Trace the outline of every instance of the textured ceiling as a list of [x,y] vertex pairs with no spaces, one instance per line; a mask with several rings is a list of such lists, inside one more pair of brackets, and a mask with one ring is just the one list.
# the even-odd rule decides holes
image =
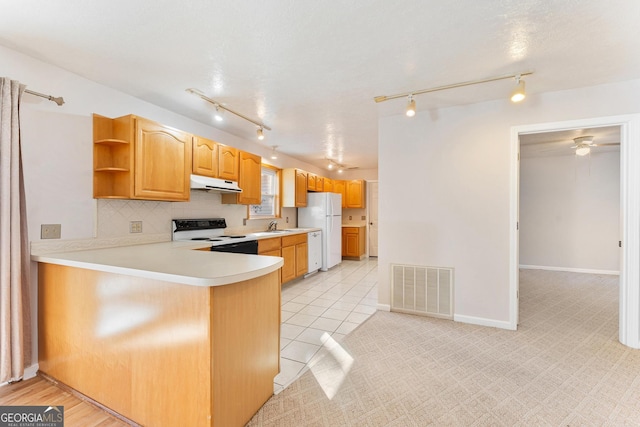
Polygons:
[[[115,0],[96,2],[83,0],[48,1],[6,1],[0,14],[0,43],[98,82],[244,138],[254,140],[256,127],[232,116],[220,125],[211,118],[212,107],[184,90],[193,87],[234,109],[271,126],[263,142],[286,153],[322,167],[329,156],[350,167],[377,168],[378,117],[403,112],[405,101],[401,99],[375,104],[373,97],[528,70],[536,73],[526,79],[529,94],[640,78],[640,1],[634,0],[448,0],[416,0],[327,2],[311,1],[221,1]],[[512,81],[504,81],[417,96],[418,111],[501,98],[510,93]]]

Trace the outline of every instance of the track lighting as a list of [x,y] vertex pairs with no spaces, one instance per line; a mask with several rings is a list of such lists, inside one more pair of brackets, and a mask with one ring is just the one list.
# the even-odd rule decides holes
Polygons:
[[223,115],[224,111],[217,103],[215,106],[215,108],[214,119],[219,122],[222,122],[224,119]]
[[408,97],[408,101],[406,109],[406,112],[405,112],[408,117],[412,117],[415,116],[416,112],[416,104],[412,94],[411,93]]
[[328,164],[327,166],[329,170],[334,170],[332,169],[337,168],[338,173],[342,173],[344,168],[344,166],[335,162],[334,160],[330,159],[328,159]]
[[223,116],[221,115],[225,112],[228,112],[234,115],[252,123],[258,126],[258,139],[263,141],[264,137],[263,129],[270,130],[272,129],[261,122],[252,119],[238,112],[233,110],[226,106],[221,105],[220,103],[208,97],[201,92],[197,89],[192,88],[188,88],[186,91],[197,96],[213,105],[216,111],[213,118],[217,121],[223,121]]
[[273,146],[272,151],[270,158],[273,160],[275,160],[279,157],[277,155],[276,148],[277,146]]
[[515,78],[517,83],[516,91],[515,89],[510,97],[513,102],[518,102],[525,98],[525,84],[521,77],[533,74],[533,72],[531,71],[515,74],[505,75],[457,83],[426,89],[384,96],[378,96],[374,97],[374,101],[378,103],[394,99],[408,97],[408,101],[406,109],[406,115],[410,117],[414,116],[416,111],[415,104],[415,96],[421,94],[439,91],[461,87]]
[[525,84],[524,80],[521,79],[521,75],[516,75],[515,78],[516,82],[516,86],[512,92],[510,98],[512,102],[518,102],[522,101],[525,97],[526,96],[525,89]]

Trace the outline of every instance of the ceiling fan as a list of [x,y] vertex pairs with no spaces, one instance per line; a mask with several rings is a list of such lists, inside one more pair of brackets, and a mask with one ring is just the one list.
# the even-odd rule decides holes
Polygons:
[[593,143],[594,137],[592,136],[582,136],[573,139],[575,145],[570,148],[575,149],[575,154],[579,156],[585,156],[591,152],[591,148],[595,147],[608,146],[616,146],[621,144],[619,143],[605,143],[595,144]]

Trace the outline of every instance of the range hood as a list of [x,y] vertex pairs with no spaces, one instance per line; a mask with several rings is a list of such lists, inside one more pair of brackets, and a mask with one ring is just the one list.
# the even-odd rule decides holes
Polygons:
[[214,178],[197,175],[191,175],[190,180],[190,185],[191,189],[225,192],[238,193],[242,192],[242,189],[239,188],[237,182],[233,181]]

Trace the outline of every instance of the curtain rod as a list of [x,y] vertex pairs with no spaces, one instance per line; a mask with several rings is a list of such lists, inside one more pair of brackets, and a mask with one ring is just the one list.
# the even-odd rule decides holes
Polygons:
[[62,106],[64,104],[64,100],[63,97],[55,97],[26,89],[25,90],[24,92],[40,97],[45,98],[56,103],[58,106]]

